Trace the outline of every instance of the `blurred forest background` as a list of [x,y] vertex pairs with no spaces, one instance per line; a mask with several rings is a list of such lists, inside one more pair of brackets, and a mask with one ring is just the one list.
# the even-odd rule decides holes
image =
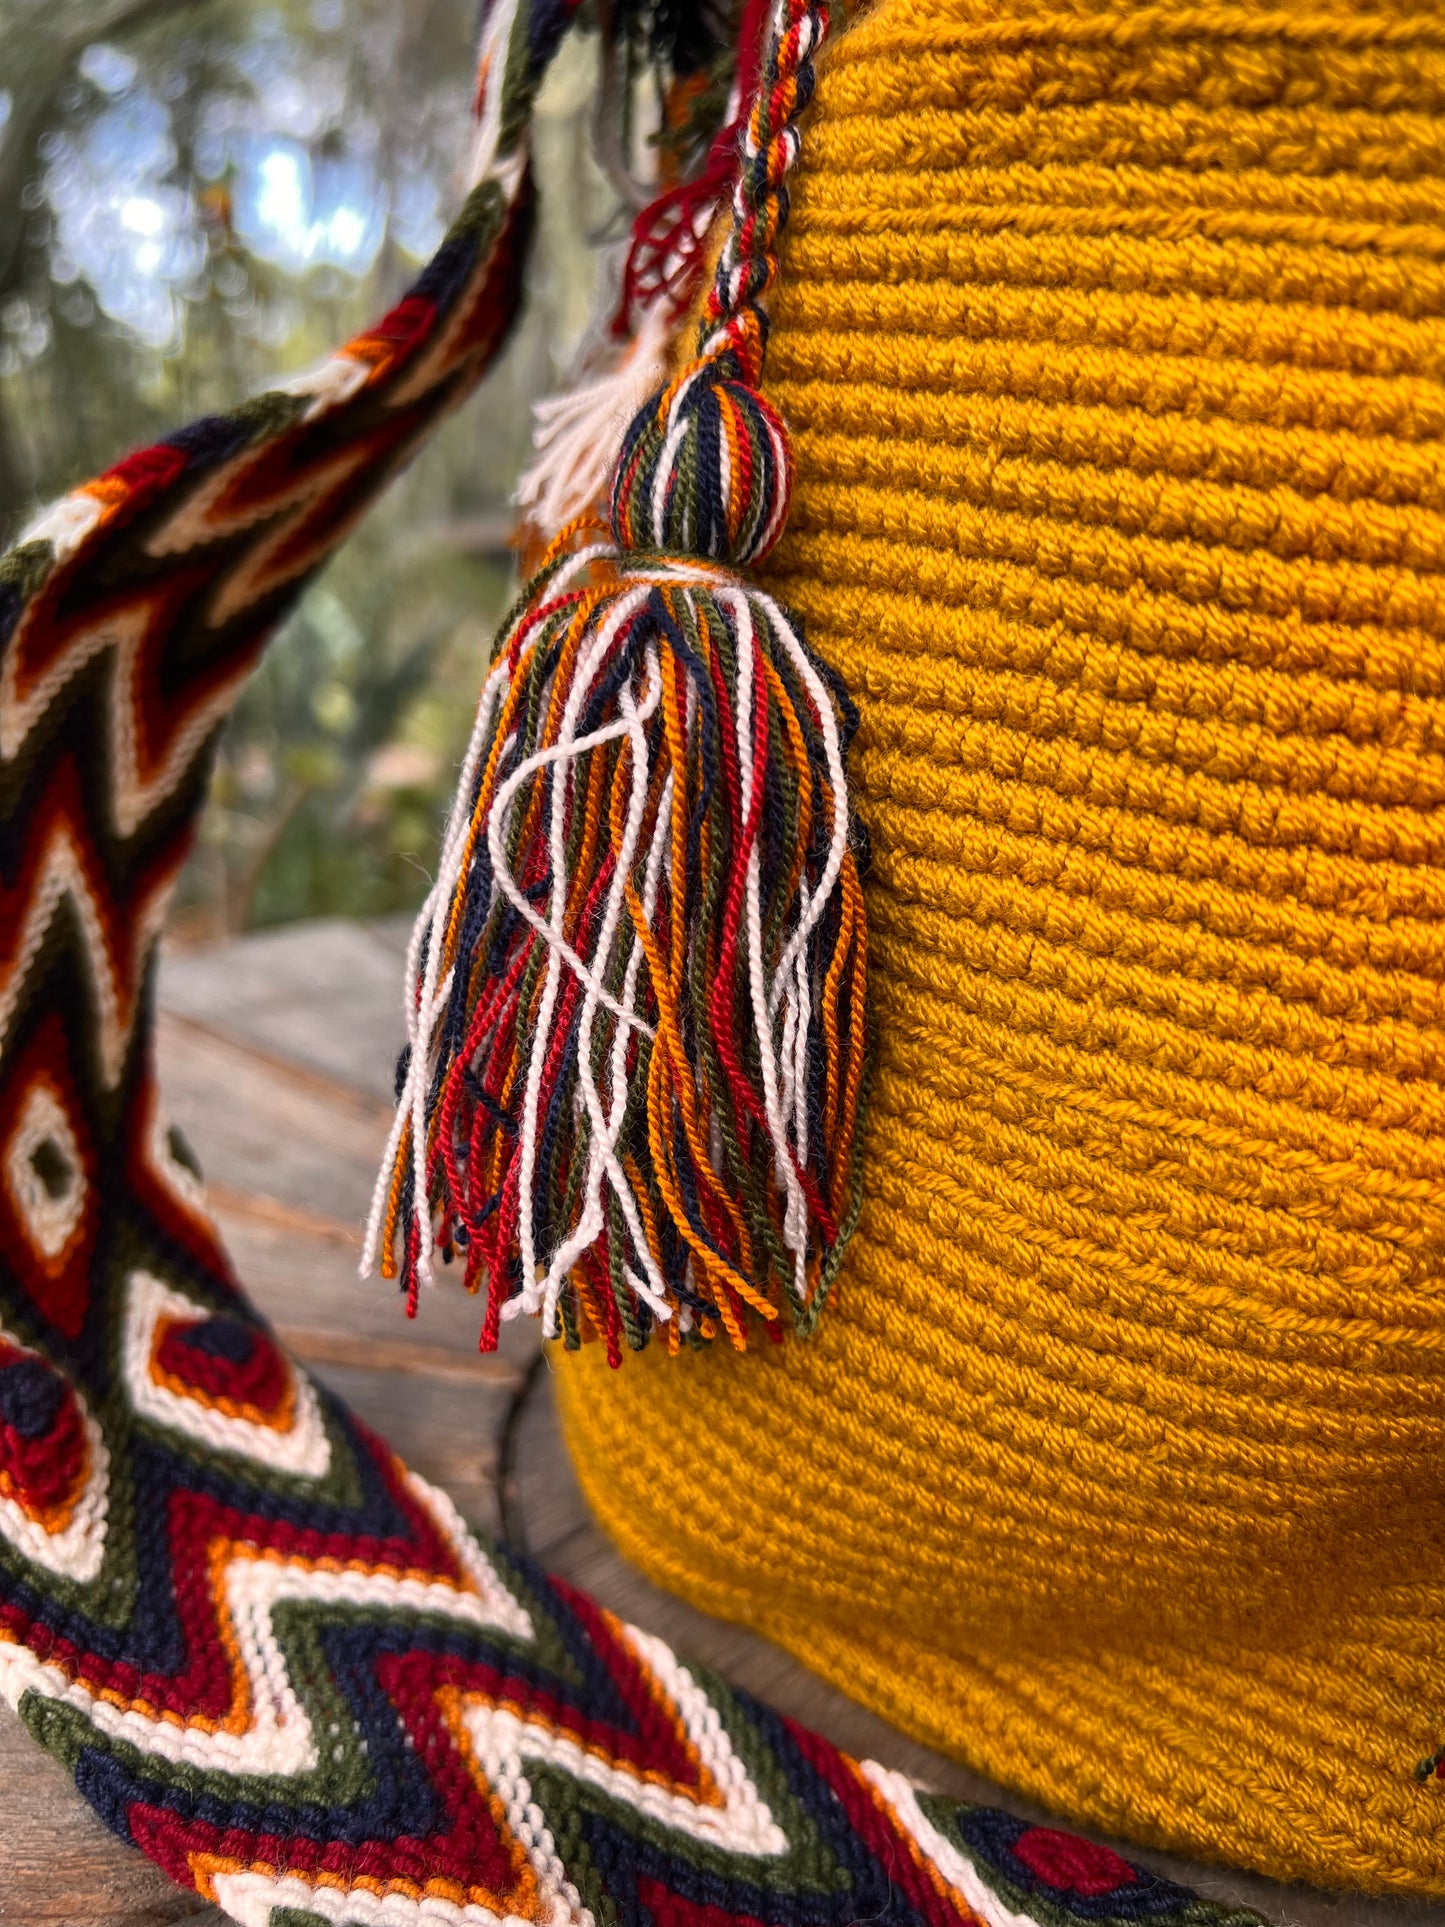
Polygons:
[[[0,549],[44,502],[192,416],[221,409],[312,364],[395,301],[441,237],[461,194],[473,62],[474,0],[0,0]],[[526,321],[481,393],[441,434],[307,595],[246,692],[226,733],[199,848],[177,901],[178,934],[202,938],[316,914],[373,915],[409,909],[423,897],[496,621],[511,594],[508,497],[529,451],[531,401],[561,381],[589,322],[599,246],[625,223],[589,152],[593,42],[583,38],[557,66],[541,104],[536,142],[541,212]]]

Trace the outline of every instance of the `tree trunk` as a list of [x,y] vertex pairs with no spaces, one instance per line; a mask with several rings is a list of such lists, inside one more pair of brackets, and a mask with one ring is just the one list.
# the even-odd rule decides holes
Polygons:
[[31,487],[28,471],[10,421],[2,387],[0,390],[0,554],[14,541],[19,532],[30,504]]

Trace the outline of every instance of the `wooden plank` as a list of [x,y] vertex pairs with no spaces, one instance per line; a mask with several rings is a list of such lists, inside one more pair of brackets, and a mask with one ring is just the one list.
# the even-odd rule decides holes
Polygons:
[[399,1377],[391,1371],[325,1365],[315,1374],[340,1394],[369,1426],[381,1433],[414,1471],[446,1491],[466,1518],[485,1532],[495,1533],[498,1524],[495,1486],[496,1442],[510,1390],[495,1383],[473,1384]]
[[512,1362],[497,1355],[466,1356],[437,1345],[426,1345],[403,1340],[385,1340],[380,1346],[363,1338],[278,1322],[274,1330],[286,1346],[314,1368],[350,1367],[443,1382],[514,1389],[522,1377]]
[[[478,1302],[457,1289],[438,1288],[423,1295],[417,1319],[408,1321],[395,1286],[385,1281],[357,1277],[356,1249],[281,1229],[262,1219],[225,1210],[216,1214],[230,1257],[254,1304],[275,1323],[376,1347],[423,1345],[467,1361],[475,1361],[483,1311]],[[504,1327],[502,1349],[497,1356],[512,1373],[537,1348],[538,1340],[531,1322]]]
[[[475,1358],[483,1307],[454,1286],[426,1292],[416,1321],[406,1320],[394,1285],[356,1275],[364,1223],[391,1119],[391,1106],[310,1069],[258,1051],[216,1025],[163,1012],[158,1028],[158,1062],[168,1116],[179,1126],[207,1174],[211,1203],[238,1275],[261,1310],[279,1324],[350,1341],[392,1344],[425,1346]],[[535,1326],[521,1321],[504,1327],[501,1357],[513,1373],[538,1347]]]
[[167,1112],[197,1154],[203,1169],[228,1191],[267,1197],[350,1232],[359,1244],[391,1118],[391,1108],[369,1095],[325,1079],[305,1066],[290,1067],[209,1026],[166,1013],[158,1027],[158,1065]]
[[14,1713],[0,1702],[0,1922],[17,1927],[165,1927],[181,1922],[217,1927],[227,1918],[192,1892],[176,1887],[154,1864],[108,1831],[79,1795],[64,1768],[36,1744]]
[[336,1080],[390,1106],[396,1057],[404,1038],[403,995],[404,924],[379,926],[326,918],[254,934],[214,946],[167,952],[162,959],[159,1000],[170,1013],[225,1027],[231,1036],[262,1051]]

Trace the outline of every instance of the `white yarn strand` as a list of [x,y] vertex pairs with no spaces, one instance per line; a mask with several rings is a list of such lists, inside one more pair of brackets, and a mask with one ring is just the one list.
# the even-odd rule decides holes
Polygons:
[[616,355],[615,364],[601,375],[536,404],[533,410],[533,459],[518,484],[512,500],[541,531],[556,531],[604,500],[629,425],[637,411],[665,378],[670,331],[665,302],[656,304],[643,315],[636,334]]
[[[756,840],[749,854],[745,883],[745,935],[750,993],[763,1088],[765,1118],[773,1146],[775,1175],[785,1197],[784,1240],[794,1257],[795,1283],[800,1299],[805,1294],[808,1223],[806,1199],[798,1179],[779,1084],[773,1016],[774,1001],[765,982],[760,897],[760,854]],[[752,741],[753,679],[756,645],[751,604],[747,595],[718,596],[734,609],[737,639],[736,732],[744,809],[748,809],[753,780],[754,762]]]
[[[534,1306],[524,1303],[527,1293],[504,1308],[504,1317],[540,1307],[546,1337],[557,1335],[557,1302],[566,1279],[582,1255],[595,1244],[605,1224],[601,1177],[605,1174],[617,1199],[648,1277],[633,1280],[633,1287],[662,1321],[671,1316],[664,1282],[649,1251],[641,1218],[615,1149],[626,1107],[627,1088],[621,1086],[620,1067],[625,1055],[627,1031],[621,1023],[614,1032],[610,1114],[605,1114],[591,1069],[591,1040],[599,998],[590,985],[582,1009],[575,1055],[581,1095],[592,1129],[584,1207],[573,1231],[555,1250]],[[632,745],[632,780],[628,814],[597,945],[598,975],[603,975],[616,943],[626,889],[642,827],[650,776],[643,722],[654,712],[661,695],[661,675],[655,649],[647,650],[648,688],[640,711],[629,687],[620,692],[619,703]],[[638,941],[630,957],[623,991],[633,992],[642,946]],[[557,863],[562,846],[560,812],[554,818],[553,856]],[[649,854],[649,873],[662,854],[662,839],[656,836]],[[669,775],[663,801],[669,799],[673,781]]]
[[[540,917],[508,870],[501,841],[513,795],[534,772],[568,762],[629,732],[632,724],[624,717],[578,739],[575,725],[597,674],[620,628],[640,607],[649,592],[643,587],[623,597],[591,642],[576,670],[554,744],[526,759],[499,790],[489,813],[487,832],[496,884],[543,939],[549,955],[535,1026],[524,1091],[519,1155],[518,1228],[525,1308],[529,1311],[540,1309],[532,1213],[540,1091],[563,963],[622,1021],[651,1035],[651,1028],[621,1007],[562,935],[567,896],[567,880],[558,787],[564,779],[561,771],[553,773],[552,855],[553,873],[549,917]],[[648,720],[661,696],[660,675],[651,685],[640,716]]]
[[504,87],[504,73],[521,0],[493,0],[483,30],[478,67],[488,75],[483,108],[473,141],[467,176],[467,188],[469,193],[488,179],[498,182],[509,200],[514,197],[526,165],[525,143],[519,142],[516,150],[503,163],[498,160]]

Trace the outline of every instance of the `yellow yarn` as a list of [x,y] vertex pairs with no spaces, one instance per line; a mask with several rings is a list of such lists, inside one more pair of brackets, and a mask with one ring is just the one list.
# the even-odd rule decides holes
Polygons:
[[654,1350],[610,1374],[598,1348],[558,1364],[566,1433],[589,1498],[619,1544],[653,1576],[709,1609],[757,1626],[898,1724],[1077,1819],[1133,1837],[1327,1884],[1445,1893],[1445,1784],[1413,1772],[1445,1739],[1445,395],[1445,12],[1435,6],[1033,6],[1027,0],[879,0],[828,59],[804,147],[767,375],[796,439],[799,484],[772,581],[852,687],[864,719],[852,770],[875,858],[867,885],[879,1040],[862,1224],[816,1340],[671,1359]]

